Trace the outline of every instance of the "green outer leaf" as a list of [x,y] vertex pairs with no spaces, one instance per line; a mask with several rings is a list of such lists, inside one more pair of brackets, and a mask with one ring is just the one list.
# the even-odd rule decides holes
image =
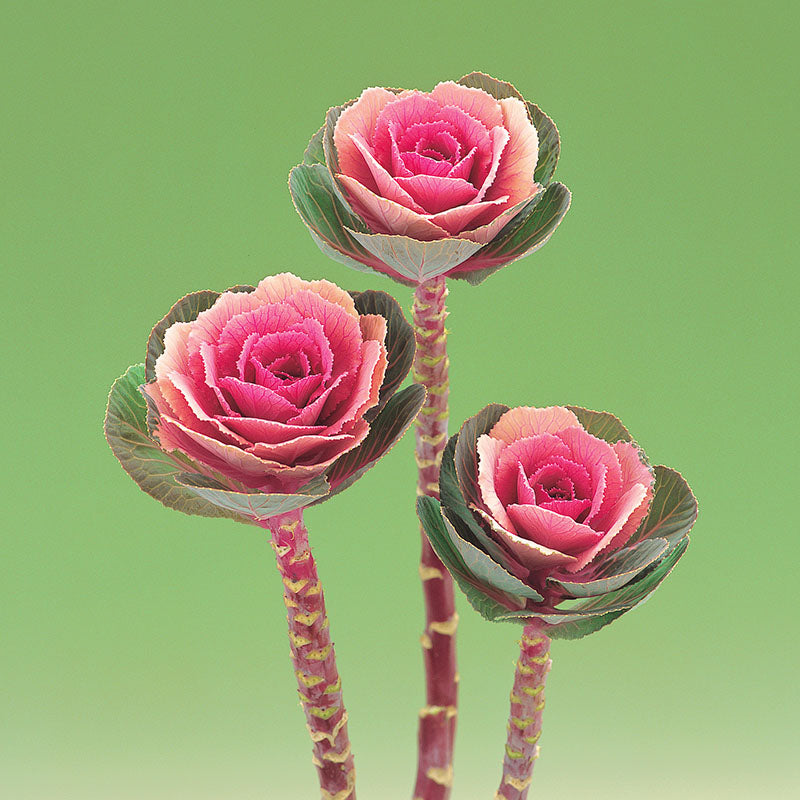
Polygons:
[[383,406],[388,399],[394,394],[411,368],[415,352],[415,341],[413,329],[406,319],[398,302],[387,292],[369,290],[353,294],[356,309],[361,314],[378,314],[387,320],[386,346],[388,363],[380,393],[379,407]]
[[629,583],[648,567],[663,556],[670,547],[666,539],[656,538],[643,540],[632,547],[624,548],[614,553],[604,562],[600,568],[593,571],[591,580],[584,581],[560,579],[552,576],[548,577],[548,582],[559,587],[576,598],[602,595],[620,588]]
[[148,339],[145,364],[145,378],[148,382],[155,379],[155,362],[164,351],[164,337],[167,329],[172,325],[179,322],[191,322],[203,311],[211,307],[219,296],[219,292],[204,290],[185,295],[174,304],[169,311],[153,328]]
[[424,495],[417,498],[417,513],[424,531],[430,540],[440,558],[451,572],[458,572],[467,575],[466,565],[447,534],[440,504],[433,498]]
[[308,165],[315,164],[325,164],[324,141],[325,125],[323,125],[312,137],[304,153],[303,163]]
[[490,537],[468,507],[459,487],[454,460],[454,455],[458,437],[457,433],[448,442],[443,453],[440,469],[439,484],[439,492],[444,514],[459,535],[467,542],[484,551],[494,560],[508,569],[512,558]]
[[586,636],[601,629],[612,622],[631,609],[624,609],[593,617],[588,617],[572,622],[564,622],[553,628],[548,628],[547,633],[552,638],[567,640],[575,640]]
[[344,265],[361,272],[375,274],[375,269],[352,258],[342,253],[335,249],[318,235],[313,229],[308,228],[310,234],[314,242],[325,256]]
[[475,415],[466,420],[460,429],[455,447],[454,460],[459,487],[462,495],[467,505],[480,502],[480,492],[477,479],[478,466],[477,441],[481,435],[488,434],[503,414],[510,410],[508,406],[497,404],[489,404]]
[[444,274],[464,262],[483,246],[479,243],[466,239],[448,238],[431,241],[421,241],[406,236],[349,231],[360,244],[378,259],[400,275],[415,283],[419,283]]
[[176,476],[176,482],[198,496],[222,509],[257,520],[263,520],[305,507],[329,493],[330,487],[323,476],[316,478],[292,494],[249,492],[237,492],[204,475],[184,473]]
[[553,120],[534,103],[526,102],[528,113],[537,131],[539,142],[539,150],[537,163],[534,173],[534,180],[546,186],[551,180],[556,168],[560,153],[560,138],[558,130]]
[[255,291],[256,287],[251,285],[245,284],[237,284],[225,290],[225,293],[247,293]]
[[330,108],[326,114],[326,120],[323,129],[323,135],[322,140],[325,160],[332,178],[339,172],[339,166],[338,157],[334,141],[334,135],[336,124],[343,111],[348,107],[358,101],[354,99],[342,105]]
[[125,470],[142,490],[168,507],[190,514],[211,517],[221,517],[244,521],[241,515],[221,509],[209,503],[175,481],[175,475],[183,473],[192,466],[191,462],[176,455],[165,453],[147,433],[145,400],[138,389],[145,379],[145,368],[142,363],[130,367],[112,386],[109,396],[104,425],[105,436],[113,452]]
[[689,540],[685,537],[643,578],[617,591],[604,596],[583,601],[572,609],[559,614],[554,612],[536,613],[529,609],[525,612],[500,613],[495,617],[495,621],[511,621],[525,624],[531,619],[538,619],[548,624],[547,633],[551,638],[570,639],[580,638],[603,627],[647,600],[658,586],[671,571],[688,546]]
[[[194,321],[200,313],[212,306],[221,293],[210,290],[204,290],[185,295],[173,305],[167,315],[155,325],[148,339],[145,366],[145,375],[147,382],[155,380],[155,362],[164,350],[164,339],[166,331],[174,323]],[[254,292],[255,287],[248,285],[237,285],[225,290],[229,292]]]
[[[525,625],[531,614],[524,609],[515,609],[511,610],[486,594],[473,584],[465,577],[459,573],[452,572],[454,579],[472,607],[483,617],[491,622],[504,621],[512,622],[518,621]],[[509,595],[509,603],[515,604],[515,599]]]
[[[507,621],[525,624],[532,619],[539,619],[548,624],[548,634],[553,638],[573,639],[582,637],[603,627],[627,611],[643,603],[671,571],[688,545],[688,536],[681,540],[657,565],[641,579],[619,590],[597,598],[591,598],[560,614],[555,612],[537,613],[530,608],[509,609],[485,593],[486,585],[476,585],[474,577],[448,531],[438,503],[433,498],[419,497],[417,503],[418,515],[425,531],[439,557],[451,573],[472,606],[483,616],[492,621]],[[509,605],[514,604],[515,597],[504,592],[499,596],[505,596]]]
[[479,585],[487,584],[506,593],[512,597],[524,597],[539,602],[543,601],[543,596],[533,588],[528,586],[505,570],[501,565],[484,552],[463,539],[445,516],[444,522],[446,530],[451,542],[459,553],[465,566],[467,573],[472,576]]
[[439,558],[448,569],[471,605],[486,619],[494,621],[501,616],[511,619],[520,614],[530,616],[529,612],[519,609],[519,600],[496,589],[496,596],[504,598],[508,605],[504,605],[486,594],[480,587],[475,585],[461,556],[452,544],[446,530],[444,518],[441,513],[439,504],[435,499],[422,495],[417,501],[417,512],[422,526]]
[[[571,202],[571,195],[567,187],[560,183],[556,182],[550,184],[544,192],[505,226],[496,237],[472,257],[477,262],[488,265],[471,271],[455,272],[451,277],[465,280],[476,286],[499,269],[533,252],[543,246],[550,238],[568,210]],[[469,260],[460,267],[469,268]]]
[[633,443],[633,438],[627,429],[617,417],[608,412],[601,412],[589,410],[578,406],[566,406],[566,408],[574,413],[583,427],[592,435],[612,444],[620,440]]
[[483,72],[475,71],[460,78],[457,83],[467,87],[480,89],[499,100],[510,97],[514,97],[525,102],[522,94],[510,83],[498,80]]
[[617,612],[624,612],[640,604],[650,595],[672,570],[689,545],[688,536],[680,540],[656,565],[645,572],[643,576],[620,589],[598,597],[594,597],[579,601],[571,608],[558,612],[549,612],[535,615],[540,619],[553,626],[551,636],[559,639],[558,626],[568,623],[580,622],[587,617],[595,617]]
[[[362,221],[351,211],[342,197],[329,170],[322,164],[300,164],[292,169],[289,178],[290,193],[297,212],[311,231],[315,241],[326,255],[352,267],[354,261],[364,264],[367,272],[371,270],[371,264],[375,259],[353,236],[349,231],[369,232]],[[325,243],[326,249],[319,242]]]
[[679,540],[689,532],[697,518],[697,501],[685,480],[678,472],[661,465],[654,467],[655,476],[654,495],[648,515],[640,527],[627,543],[629,546],[643,540],[658,537],[666,539],[672,544]]
[[422,385],[414,384],[391,397],[379,414],[370,424],[370,430],[367,436],[359,446],[341,456],[327,471],[326,476],[332,488],[329,494],[314,503],[321,503],[350,486],[377,462],[402,436],[415,419],[425,399],[425,389]]

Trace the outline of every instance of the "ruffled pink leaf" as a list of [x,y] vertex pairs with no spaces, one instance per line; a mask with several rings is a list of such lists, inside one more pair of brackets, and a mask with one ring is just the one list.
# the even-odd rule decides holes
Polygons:
[[272,420],[244,417],[220,417],[219,419],[230,429],[248,440],[248,446],[260,442],[267,444],[275,444],[301,436],[320,434],[327,428],[323,425],[309,426],[302,426],[279,422]]
[[592,476],[584,466],[573,461],[561,454],[556,454],[531,475],[530,480],[531,484],[544,478],[543,471],[550,467],[556,468],[572,485],[576,497],[591,499],[597,488]]
[[465,238],[485,245],[495,239],[503,228],[508,224],[534,199],[536,195],[545,189],[537,185],[537,190],[535,194],[521,202],[506,208],[508,197],[501,197],[496,201],[482,201],[491,203],[492,214],[498,210],[503,209],[490,221],[485,221],[491,214],[484,214],[475,221],[479,226],[464,231],[459,234],[459,238]]
[[455,235],[474,223],[475,219],[497,211],[504,204],[504,199],[472,203],[452,208],[431,216],[430,220],[438,226]]
[[189,357],[188,342],[193,323],[175,323],[165,330],[164,337],[164,350],[156,360],[154,369],[157,380],[172,372],[187,373],[189,368]]
[[488,435],[502,444],[494,476],[496,492],[504,506],[517,500],[516,492],[520,467],[527,476],[534,472],[543,463],[558,455],[569,455],[569,448],[556,435],[544,434],[523,438],[508,444],[497,438],[492,434]]
[[425,155],[434,159],[444,160],[452,164],[456,163],[461,157],[461,143],[458,136],[458,131],[444,120],[438,120],[430,122],[415,124],[402,133],[397,141],[401,152],[413,152]]
[[[374,132],[371,142],[375,157],[385,165],[391,162],[391,134],[390,129],[404,131],[412,125],[434,120],[439,110],[439,104],[424,93],[415,91],[411,91],[395,96],[395,100],[384,107],[376,120]],[[340,170],[343,174],[347,172],[340,163]]]
[[520,536],[503,527],[482,509],[474,508],[477,513],[489,524],[494,534],[494,538],[503,546],[526,568],[531,571],[562,566],[571,565],[576,561],[575,557],[547,547]]
[[458,175],[452,175],[452,171],[454,167],[449,161],[441,160],[437,160],[422,155],[416,152],[403,152],[400,157],[401,162],[404,168],[398,177],[411,177],[414,175],[431,175],[441,177],[463,177]]
[[[280,465],[275,462],[268,462],[252,453],[237,446],[225,444],[212,437],[205,436],[166,416],[162,416],[159,423],[158,433],[161,444],[168,449],[179,449],[192,458],[213,469],[251,486],[258,486],[260,481],[265,481]],[[308,474],[308,469],[302,468],[297,474]]]
[[391,155],[391,174],[395,177],[409,177],[415,173],[405,165],[404,156],[408,154],[401,153],[392,129],[390,129]]
[[612,525],[597,543],[579,556],[575,563],[566,567],[568,572],[574,572],[580,570],[592,561],[596,556],[613,542],[631,515],[642,503],[646,496],[646,488],[640,484],[636,484],[619,498],[614,508],[612,518]]
[[394,124],[401,130],[405,130],[415,124],[431,121],[435,119],[440,107],[427,93],[416,90],[406,90],[395,96],[395,100],[383,108],[376,121],[372,143],[377,145],[379,136],[383,130]]
[[[206,333],[198,334],[192,331],[192,340],[199,343],[214,346],[217,354],[217,369],[220,375],[236,375],[238,361],[245,344],[248,340],[257,341],[252,338],[254,333],[263,336],[285,330],[293,324],[303,321],[302,315],[284,303],[274,303],[267,305],[261,305],[246,311],[230,315],[212,340]],[[209,311],[215,311],[213,306]]]
[[352,136],[359,135],[371,145],[378,116],[386,105],[396,100],[396,95],[385,88],[373,87],[364,90],[359,98],[354,104],[343,110],[337,121],[334,131],[334,143],[339,163],[339,169],[344,173],[352,176],[357,180],[369,182],[371,174],[360,151],[355,145]]
[[469,180],[474,185],[471,176],[477,153],[477,147],[472,147],[463,158],[450,168],[448,176],[454,178],[461,178],[465,180]]
[[512,498],[509,502],[515,501],[522,504],[537,504],[536,491],[532,488],[522,464],[517,463],[517,477],[516,496]]
[[465,87],[451,81],[438,83],[430,93],[431,97],[443,106],[456,106],[480,122],[488,129],[503,124],[503,114],[499,103],[490,95],[482,90]]
[[[331,420],[327,419],[325,410],[334,392],[338,393],[337,398],[348,394],[355,379],[354,369],[335,377],[320,394],[304,408],[297,410],[297,414],[289,420],[292,424],[303,425],[324,424],[329,427]],[[338,404],[339,400],[331,405],[335,408]]]
[[511,504],[506,510],[520,536],[548,548],[576,556],[587,548],[597,544],[603,538],[604,534],[577,522],[571,518],[538,506]]
[[318,471],[322,471],[341,455],[359,444],[368,433],[368,426],[364,425],[354,433],[333,435],[329,434],[301,436],[287,441],[273,444],[255,443],[249,451],[261,458],[291,467],[304,464],[313,465]]
[[405,207],[377,195],[358,182],[344,175],[336,176],[344,188],[355,211],[362,216],[370,228],[378,233],[405,235],[423,241],[430,241],[447,237],[447,232],[421,215]]
[[251,295],[264,305],[281,303],[298,291],[310,290],[329,302],[339,305],[348,313],[352,315],[357,314],[353,299],[350,294],[335,284],[325,279],[306,281],[290,273],[279,273],[262,279]]
[[325,419],[335,414],[337,421],[329,427],[329,433],[337,433],[362,416],[370,408],[374,407],[378,402],[381,383],[386,367],[386,351],[382,343],[370,340],[362,343],[362,360],[356,381],[344,399],[337,403],[338,398],[332,396],[320,418]]
[[489,435],[510,444],[519,439],[538,435],[544,433],[556,434],[565,429],[572,427],[581,427],[577,417],[570,411],[562,407],[556,406],[543,408],[527,407],[515,407],[505,413],[490,431]]
[[[310,354],[319,366],[321,359],[317,342],[312,339],[306,331],[289,329],[265,335],[253,334],[245,341],[236,364],[236,376],[243,380],[252,380],[256,372],[260,376],[266,372],[272,377],[272,373],[266,368],[281,358],[287,366],[285,354],[292,354],[294,361],[299,365],[303,365],[306,376],[311,368]],[[268,384],[262,384],[274,388],[271,379]]]
[[297,408],[303,408],[314,398],[319,397],[323,389],[324,383],[321,375],[310,375],[293,381],[287,381],[278,389],[274,390],[277,394],[285,399]]
[[238,416],[239,412],[233,408],[219,386],[219,373],[217,367],[218,352],[216,347],[204,341],[200,346],[199,352],[193,354],[202,366],[203,374],[202,382],[198,375],[193,373],[195,391],[199,392],[203,386],[207,392],[213,394],[219,406],[219,413],[230,416]]
[[591,507],[591,501],[587,499],[573,499],[569,500],[549,500],[538,503],[539,507],[553,512],[557,514],[569,517],[577,521],[578,517]]
[[618,458],[610,444],[593,436],[581,428],[566,428],[557,434],[570,448],[571,458],[584,466],[596,481],[595,474],[601,466],[605,468],[604,479],[605,483],[603,501],[599,509],[593,509],[588,520],[594,527],[607,529],[608,525],[607,514],[616,503],[622,492],[622,474]]
[[596,529],[599,529],[603,527],[602,523],[598,522],[598,518],[610,491],[614,491],[614,488],[609,489],[608,484],[608,468],[602,463],[597,462],[588,466],[588,471],[591,475],[591,483],[592,487],[591,492],[587,496],[591,497],[592,503],[588,514],[584,521]]
[[646,492],[641,504],[633,511],[621,529],[619,533],[609,544],[609,549],[615,549],[624,545],[636,531],[646,516],[653,498],[653,494],[655,478],[653,472],[642,460],[641,453],[638,447],[632,443],[619,441],[612,446],[618,457],[622,472],[623,491],[627,491],[636,484],[645,485]]
[[502,528],[514,531],[513,524],[506,511],[503,503],[498,495],[496,477],[498,463],[505,445],[502,441],[485,434],[478,437],[477,442],[478,468],[478,485],[483,503]]
[[326,339],[334,356],[332,376],[338,376],[358,363],[362,338],[357,313],[350,314],[339,305],[327,301],[314,291],[304,290],[295,293],[285,302],[296,309],[302,317],[317,320],[321,325]]
[[[188,323],[191,327],[191,339],[197,343],[204,342],[212,344],[217,344],[224,328],[233,317],[252,311],[262,306],[263,302],[254,293],[242,292],[225,292],[219,296],[212,307],[200,313],[192,323]],[[251,333],[252,329],[247,331],[244,338]],[[165,348],[167,345],[167,340],[165,335]]]
[[509,203],[513,205],[531,195],[534,190],[534,173],[538,157],[538,136],[535,128],[530,121],[525,104],[516,98],[511,97],[500,100],[504,117],[503,130],[507,132],[508,140],[495,177],[487,192],[488,199],[505,195],[510,197]]
[[486,164],[486,169],[477,169],[474,178],[479,189],[474,202],[479,202],[484,199],[491,200],[496,200],[503,196],[509,197],[507,193],[496,191],[489,192],[493,186],[500,167],[504,149],[509,139],[509,134],[503,127],[497,127],[490,132],[491,142],[490,160]]
[[271,389],[251,383],[247,383],[233,377],[223,377],[218,380],[218,385],[228,401],[231,408],[237,410],[242,416],[266,419],[274,419],[281,422],[287,422],[297,414],[298,409],[290,402]]
[[[173,371],[164,381],[159,382],[163,390],[169,391],[168,387],[172,386],[185,403],[185,408],[178,409],[185,412],[178,415],[178,419],[186,425],[199,430],[207,435],[222,437],[223,441],[233,444],[244,445],[250,444],[246,439],[238,435],[215,417],[210,415],[197,401],[195,395],[195,386],[186,376]],[[171,395],[171,399],[177,404],[178,399],[175,395]],[[183,410],[188,409],[188,414]],[[174,408],[173,403],[169,404]]]
[[372,185],[365,183],[364,185],[371,189],[381,196],[400,204],[420,213],[424,213],[425,209],[416,202],[412,196],[373,156],[364,140],[359,137],[354,137],[354,142],[363,156],[373,179]]
[[465,204],[477,196],[477,191],[471,183],[459,178],[438,177],[429,175],[416,175],[409,178],[396,178],[397,182],[428,214],[433,214]]
[[439,113],[438,118],[449,126],[454,133],[461,145],[461,153],[465,154],[474,148],[480,159],[490,159],[492,152],[491,129],[487,129],[483,124],[460,108],[453,106],[444,106]]

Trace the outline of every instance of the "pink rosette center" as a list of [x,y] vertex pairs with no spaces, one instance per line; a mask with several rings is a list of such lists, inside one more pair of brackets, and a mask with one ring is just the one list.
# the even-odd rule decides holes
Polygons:
[[506,411],[489,433],[478,438],[478,482],[485,512],[493,521],[492,528],[499,541],[531,572],[560,568],[572,573],[586,566],[600,551],[617,549],[632,535],[646,514],[652,494],[653,477],[634,443],[622,441],[611,444],[588,433],[571,411],[558,407],[543,409],[522,407]]
[[226,293],[192,322],[175,324],[165,332],[164,351],[155,364],[155,380],[144,387],[160,413],[157,434],[163,448],[182,451],[205,469],[243,485],[268,490],[293,491],[326,469],[336,458],[361,443],[370,429],[363,415],[376,404],[386,367],[386,320],[381,316],[359,315],[349,294],[326,281],[307,282],[287,274],[267,278],[252,292]]
[[490,241],[507,221],[503,212],[534,196],[539,188],[532,177],[538,160],[538,135],[521,100],[511,97],[498,100],[482,90],[448,82],[437,85],[431,92],[407,91],[396,93],[380,88],[368,88],[354,104],[342,111],[333,134],[339,164],[338,179],[355,211],[377,233],[406,235],[424,241],[456,236],[483,243]]

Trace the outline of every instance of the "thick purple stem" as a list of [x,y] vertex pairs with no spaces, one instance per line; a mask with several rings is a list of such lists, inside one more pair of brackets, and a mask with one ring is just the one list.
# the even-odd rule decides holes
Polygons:
[[303,522],[302,511],[295,511],[272,518],[261,524],[272,532],[272,542],[284,587],[284,601],[287,608],[289,639],[300,699],[306,715],[307,725],[313,744],[312,760],[318,772],[322,800],[355,800],[355,770],[347,728],[347,713],[344,707],[342,693],[321,585],[308,541],[308,534]]
[[[423,585],[426,619],[422,641],[426,679],[426,705],[420,712],[418,739],[418,768],[414,794],[415,800],[448,800],[452,783],[452,767],[457,708],[458,676],[456,662],[455,635],[458,619],[455,609],[453,583],[448,572],[434,552],[425,534],[421,532],[422,546],[419,570]],[[417,286],[412,311],[417,349],[414,361],[414,380],[427,388],[427,396],[416,422],[416,460],[418,467],[418,494],[438,497],[438,480],[441,458],[447,439],[448,405],[448,362],[445,327],[447,287],[443,276]]]
[[511,694],[511,706],[501,783],[494,800],[525,800],[531,783],[534,764],[539,752],[538,741],[542,731],[542,716],[545,703],[544,690],[546,678],[551,666],[550,651],[550,640],[539,623],[531,623],[525,627],[520,643],[520,656],[516,666],[513,688]]

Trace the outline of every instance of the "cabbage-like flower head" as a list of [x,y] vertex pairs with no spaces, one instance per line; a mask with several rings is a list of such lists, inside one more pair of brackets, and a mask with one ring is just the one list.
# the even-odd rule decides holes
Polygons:
[[445,448],[440,475],[440,508],[432,498],[419,498],[418,512],[432,544],[474,606],[489,619],[526,623],[536,618],[545,623],[551,636],[573,638],[596,630],[645,600],[673,567],[688,545],[688,533],[697,515],[696,500],[678,472],[659,466],[652,470],[644,454],[615,416],[576,407],[512,408],[492,404],[466,422]]
[[464,278],[476,284],[500,267],[544,245],[569,208],[570,193],[561,183],[551,183],[560,150],[559,134],[552,120],[511,85],[474,72],[457,81],[441,82],[428,92],[370,87],[356,100],[329,110],[325,125],[313,137],[303,160],[290,174],[290,188],[296,208],[322,250],[331,257],[362,270],[374,269],[406,284],[416,284],[441,275]]

